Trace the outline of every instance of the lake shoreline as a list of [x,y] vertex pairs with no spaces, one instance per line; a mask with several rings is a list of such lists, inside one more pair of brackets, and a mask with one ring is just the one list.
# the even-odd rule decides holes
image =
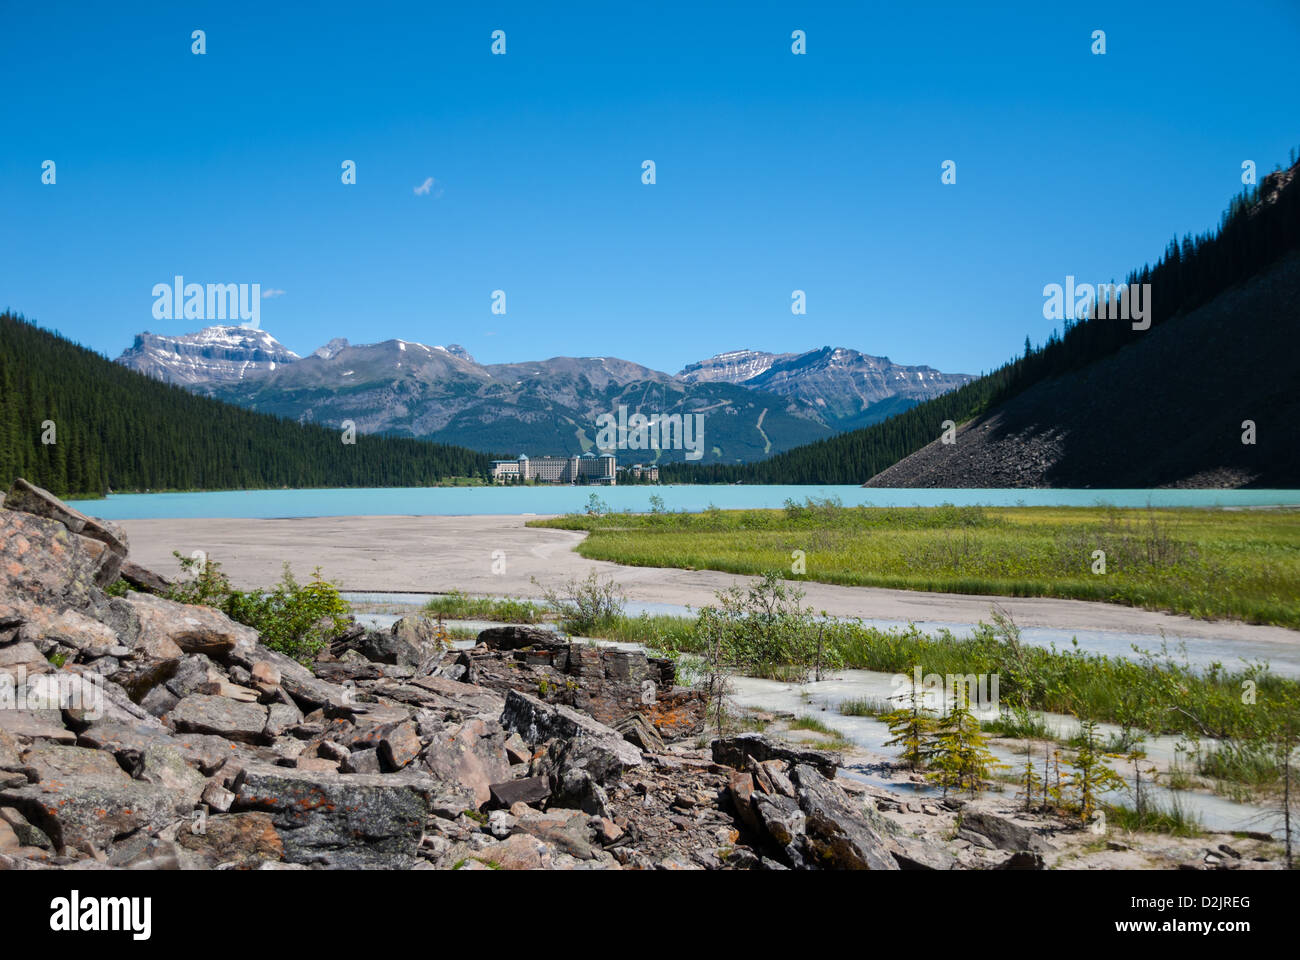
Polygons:
[[953,505],[995,507],[1169,507],[1223,508],[1268,507],[1300,508],[1300,490],[1162,489],[1030,489],[1014,488],[888,489],[841,485],[670,485],[575,486],[561,484],[529,486],[286,489],[113,495],[101,500],[68,501],[75,509],[113,521],[136,519],[254,519],[371,516],[414,516],[543,515],[585,512],[592,499],[610,512],[643,512],[651,509],[651,497],[659,499],[665,511],[700,512],[711,509],[782,509],[788,502],[835,500],[846,506],[901,507]]

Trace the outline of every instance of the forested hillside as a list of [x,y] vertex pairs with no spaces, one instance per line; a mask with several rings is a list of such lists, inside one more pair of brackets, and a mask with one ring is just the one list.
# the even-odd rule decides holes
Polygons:
[[963,425],[951,445],[936,440],[871,478],[869,487],[987,488],[991,487],[1138,488],[1170,487],[1295,489],[1300,486],[1300,444],[1296,443],[1300,409],[1300,354],[1294,344],[1300,326],[1300,251],[1298,247],[1246,282],[1233,287],[1178,320],[1150,331],[1141,341],[1079,369],[1040,382]]
[[0,481],[6,489],[14,477],[23,476],[60,496],[144,490],[303,487],[420,486],[453,476],[486,476],[491,456],[454,446],[400,438],[357,434],[355,444],[343,444],[339,430],[308,426],[231,406],[143,376],[32,324],[19,315],[0,313]]
[[[660,471],[664,481],[706,483],[859,484],[940,437],[943,420],[965,423],[1037,384],[1084,367],[1137,341],[1150,331],[1134,331],[1129,320],[1094,317],[1073,323],[1066,321],[1062,334],[1053,333],[1046,343],[1034,349],[1027,340],[1025,354],[967,385],[872,426],[799,447],[760,462],[740,466],[669,464]],[[1232,201],[1216,231],[1172,240],[1156,264],[1131,273],[1126,282],[1152,285],[1151,321],[1153,328],[1187,314],[1268,267],[1282,255],[1300,245],[1300,186],[1296,185],[1298,163],[1270,175]],[[1183,384],[1182,389],[1196,389],[1196,384]]]

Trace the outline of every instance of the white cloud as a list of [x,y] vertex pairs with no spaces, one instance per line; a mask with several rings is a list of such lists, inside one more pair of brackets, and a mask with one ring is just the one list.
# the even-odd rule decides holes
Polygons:
[[442,184],[437,181],[432,177],[428,177],[418,186],[414,187],[414,194],[418,196],[431,195],[436,199],[442,196],[443,192]]
[[261,295],[262,299],[268,299],[277,298],[284,295],[287,292],[281,289],[272,288],[262,291]]

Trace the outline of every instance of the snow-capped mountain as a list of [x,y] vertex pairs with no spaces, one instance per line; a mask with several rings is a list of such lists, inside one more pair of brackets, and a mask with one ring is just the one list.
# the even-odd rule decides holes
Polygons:
[[273,371],[279,366],[299,360],[298,356],[265,331],[236,325],[210,326],[195,333],[181,336],[153,334],[146,331],[137,335],[132,346],[119,357],[117,362],[163,381],[192,387],[238,380],[260,373]]
[[689,364],[677,374],[677,378],[687,383],[704,382],[724,382],[736,384],[745,382],[767,371],[774,363],[794,357],[798,354],[776,354],[746,349],[742,349],[718,354],[705,360]]
[[[948,375],[924,366],[903,366],[852,350],[828,347],[800,354],[737,350],[692,364],[675,376],[614,357],[562,357],[514,363],[480,364],[460,345],[430,345],[397,339],[358,345],[337,337],[301,359],[264,331],[221,325],[183,336],[141,335],[117,361],[134,369],[238,405],[306,422],[337,424],[351,419],[362,433],[405,434],[497,452],[527,451],[532,454],[574,454],[592,448],[596,417],[622,407],[649,415],[698,412],[708,414],[706,463],[747,461],[879,420],[969,381],[966,375]],[[660,451],[655,457],[680,460],[680,452]]]
[[808,403],[842,430],[880,419],[880,413],[895,413],[913,404],[945,393],[975,379],[967,374],[947,374],[925,365],[898,365],[886,357],[875,357],[851,349],[826,347],[800,354],[773,354],[750,350],[729,351],[687,366],[676,376],[686,382],[728,382]]

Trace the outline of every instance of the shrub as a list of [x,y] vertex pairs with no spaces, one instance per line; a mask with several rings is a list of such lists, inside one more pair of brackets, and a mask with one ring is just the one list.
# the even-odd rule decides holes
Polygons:
[[257,630],[264,644],[270,648],[304,662],[310,661],[327,646],[331,638],[347,628],[350,617],[348,605],[340,596],[335,586],[321,578],[318,567],[313,573],[311,582],[301,586],[293,577],[289,564],[285,563],[281,582],[270,591],[232,592],[224,607],[228,616]]
[[181,568],[182,576],[174,583],[166,594],[167,598],[180,603],[206,605],[221,609],[233,590],[227,576],[221,571],[219,562],[210,559],[199,552],[187,558],[177,551],[172,551]]
[[821,655],[820,665],[835,670],[842,662],[831,644],[819,644],[822,632],[810,609],[802,605],[803,591],[788,588],[777,571],[770,571],[748,589],[734,587],[716,593],[717,605],[700,610],[697,633],[707,624],[712,631],[721,632],[720,645],[726,664],[750,675],[777,676],[803,683]]
[[1172,794],[1168,804],[1147,803],[1141,812],[1132,807],[1121,804],[1106,805],[1107,818],[1111,825],[1130,831],[1157,832],[1180,837],[1197,837],[1205,831],[1197,817],[1183,806],[1177,794]]
[[[583,634],[593,631],[598,625],[618,619],[622,616],[626,598],[612,578],[601,580],[593,570],[584,580],[570,579],[562,588],[543,588],[543,597],[547,605],[556,610],[560,615],[564,628],[571,633]],[[531,582],[538,584],[534,577]]]
[[175,552],[183,572],[192,575],[179,581],[168,591],[168,598],[177,602],[210,606],[220,610],[232,619],[255,629],[267,647],[305,663],[310,661],[326,647],[330,639],[348,627],[351,611],[335,586],[321,578],[318,567],[313,573],[311,582],[304,585],[296,581],[287,562],[280,582],[268,592],[260,590],[242,591],[234,589],[218,563],[201,556],[186,558]]

